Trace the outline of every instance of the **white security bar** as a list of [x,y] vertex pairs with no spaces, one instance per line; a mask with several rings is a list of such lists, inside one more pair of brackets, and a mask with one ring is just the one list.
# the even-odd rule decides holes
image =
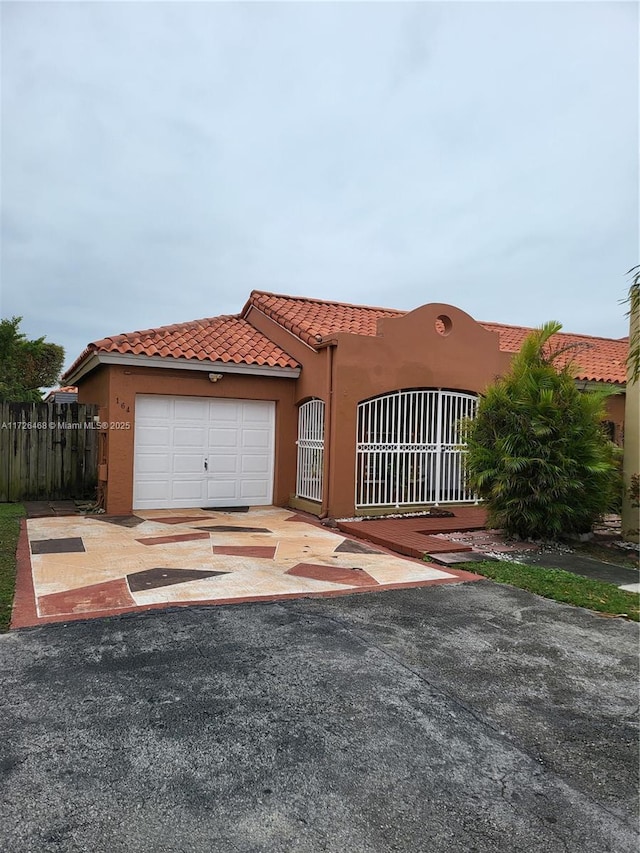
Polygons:
[[315,399],[301,405],[299,409],[297,450],[297,477],[296,492],[297,496],[318,502],[322,502],[323,488],[324,446],[324,424],[325,402]]
[[360,403],[358,407],[356,491],[357,508],[392,506],[398,508],[404,505],[476,502],[478,497],[469,489],[465,468],[466,438],[463,420],[475,417],[477,398],[470,393],[435,390],[400,391]]

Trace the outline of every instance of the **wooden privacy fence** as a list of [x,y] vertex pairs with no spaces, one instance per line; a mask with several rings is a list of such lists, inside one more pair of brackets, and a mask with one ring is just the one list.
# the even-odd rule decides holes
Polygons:
[[99,430],[97,422],[98,406],[73,403],[0,403],[0,502],[7,501],[88,498],[95,497]]

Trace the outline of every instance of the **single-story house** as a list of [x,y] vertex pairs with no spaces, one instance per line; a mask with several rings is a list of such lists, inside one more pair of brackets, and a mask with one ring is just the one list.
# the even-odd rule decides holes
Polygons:
[[[117,335],[89,344],[64,375],[64,381],[78,386],[79,402],[100,405],[99,481],[108,514],[125,515],[137,509],[285,504],[323,515],[340,517],[475,500],[464,477],[464,442],[459,419],[474,414],[477,398],[495,377],[504,373],[530,329],[478,321],[450,304],[426,304],[410,312],[253,291],[240,313]],[[629,341],[559,333],[559,343],[578,343],[576,381],[581,387],[610,383],[622,392],[608,401],[611,436],[620,442],[624,419],[625,362]]]

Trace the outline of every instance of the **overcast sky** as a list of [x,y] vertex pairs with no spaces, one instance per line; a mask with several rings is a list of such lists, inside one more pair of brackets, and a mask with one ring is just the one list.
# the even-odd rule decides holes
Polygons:
[[621,300],[629,283],[624,272],[638,262],[638,5],[630,2],[316,3],[60,3],[2,2],[2,206],[1,315],[24,315],[23,330],[65,346],[68,365],[88,342],[108,335],[240,310],[252,288],[405,309],[431,302],[452,303],[479,319],[529,326],[558,318],[567,331],[618,337],[628,333]]

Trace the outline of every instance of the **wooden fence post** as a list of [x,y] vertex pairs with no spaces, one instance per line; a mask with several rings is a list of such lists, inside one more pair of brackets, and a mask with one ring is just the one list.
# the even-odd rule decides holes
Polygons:
[[0,406],[0,501],[80,499],[94,497],[97,477],[98,430],[93,418],[98,414],[98,406],[73,403],[40,403],[2,402]]

